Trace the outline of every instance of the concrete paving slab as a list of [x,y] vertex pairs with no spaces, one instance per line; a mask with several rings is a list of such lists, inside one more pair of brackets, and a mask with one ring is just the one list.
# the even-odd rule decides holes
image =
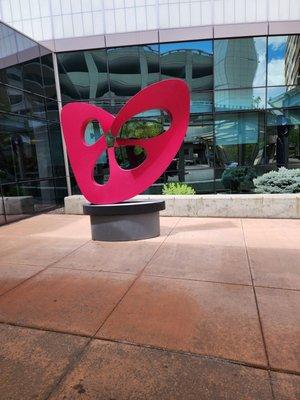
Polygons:
[[138,280],[98,333],[97,337],[119,340],[155,346],[168,349],[173,349],[205,355],[220,357],[260,365],[266,365],[266,360],[256,307],[252,288],[245,286],[160,278],[147,276]]
[[272,398],[267,372],[265,371],[217,361],[179,354],[173,354],[169,352],[95,340],[91,343],[87,352],[66,379],[52,395],[50,400],[67,399],[77,400],[82,399],[112,399],[191,400],[235,400],[239,399],[256,400],[271,400]]
[[121,298],[133,280],[134,276],[127,274],[113,274],[96,272],[53,269],[47,269],[10,292],[0,297],[0,321],[40,328],[87,335],[93,335]]
[[73,362],[76,356],[83,348],[86,344],[88,339],[84,338],[67,335],[10,326],[0,324],[0,398],[4,400],[43,400],[48,397],[52,389],[57,383],[68,365]]
[[300,314],[299,310],[300,306],[300,292],[298,291],[276,289],[264,288],[256,288],[257,295],[263,330],[271,367],[291,371],[300,372]]

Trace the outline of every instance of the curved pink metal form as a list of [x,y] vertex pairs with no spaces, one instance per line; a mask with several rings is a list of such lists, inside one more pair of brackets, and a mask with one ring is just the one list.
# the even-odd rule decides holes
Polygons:
[[[115,117],[101,108],[85,103],[70,103],[64,106],[61,113],[63,132],[71,165],[82,194],[93,204],[106,204],[120,202],[133,197],[145,190],[158,179],[161,174],[166,170],[182,144],[188,125],[190,103],[188,85],[183,81],[178,79],[170,79],[153,84],[142,90],[128,101]],[[171,116],[171,124],[168,130],[155,137],[144,139],[120,139],[119,134],[122,126],[135,115],[152,109],[158,109],[166,111]],[[146,150],[146,158],[141,165],[129,170],[121,169],[116,160],[114,147],[121,146],[140,146]],[[110,172],[108,181],[102,185],[96,182],[93,175],[96,162],[105,150],[108,155]],[[85,128],[91,120],[97,120],[102,128],[104,134],[94,145],[88,145],[84,139]],[[113,147],[107,147],[105,137],[108,133],[115,138]]]

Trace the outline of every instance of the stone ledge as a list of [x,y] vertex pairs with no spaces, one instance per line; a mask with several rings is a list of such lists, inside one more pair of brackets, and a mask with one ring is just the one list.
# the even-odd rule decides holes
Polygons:
[[[155,200],[164,200],[166,204],[166,209],[159,214],[165,216],[200,217],[229,217],[252,218],[291,218],[295,219],[300,218],[300,194],[239,194],[235,195],[225,194],[213,194],[211,195],[179,195],[175,196],[155,195],[144,195],[136,196],[135,199],[146,200],[152,199]],[[65,198],[65,214],[83,214],[82,206],[86,201],[82,195],[73,195]]]
[[29,214],[33,214],[34,212],[34,198],[31,196],[4,196],[2,202],[0,197],[0,215],[4,214],[4,210],[7,215]]

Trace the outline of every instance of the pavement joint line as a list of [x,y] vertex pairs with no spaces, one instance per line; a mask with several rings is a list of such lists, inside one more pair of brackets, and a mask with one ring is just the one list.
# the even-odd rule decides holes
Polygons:
[[173,280],[192,281],[198,282],[209,283],[225,285],[230,285],[239,286],[252,287],[252,285],[251,284],[239,283],[229,282],[221,281],[217,281],[201,279],[184,278],[178,277],[173,277],[169,276],[159,275],[148,273],[144,273],[143,276],[146,277],[150,277],[168,279]]
[[289,375],[300,376],[300,371],[287,370],[279,368],[269,367],[271,368],[258,364],[252,363],[248,363],[245,361],[230,359],[225,358],[206,354],[202,354],[181,350],[161,347],[149,344],[139,343],[132,342],[120,339],[116,339],[104,337],[100,338],[98,337],[75,333],[34,326],[28,326],[20,324],[0,321],[0,325],[11,326],[11,327],[20,328],[39,331],[47,333],[55,333],[61,335],[65,335],[89,339],[88,344],[92,341],[101,341],[131,346],[141,348],[160,351],[162,352],[194,357],[202,359],[212,360],[213,361],[222,363],[238,365],[246,367],[251,368],[274,372],[287,374]]
[[247,245],[247,242],[244,229],[243,223],[243,219],[240,219],[240,222],[243,235],[244,242],[246,253],[248,265],[249,270],[251,279],[255,303],[258,316],[259,324],[262,337],[263,345],[266,358],[268,366],[268,371],[270,387],[273,400],[276,400],[275,394],[273,386],[272,379],[270,371],[270,362],[265,338],[263,329],[262,320],[260,313],[257,296],[256,291],[256,287],[255,287],[253,274],[251,266],[250,258]]
[[[239,286],[252,287],[252,284],[240,283],[222,281],[206,280],[207,279],[177,277],[164,275],[160,275],[151,273],[143,273],[143,277],[153,277],[158,278],[178,280],[189,281],[203,282],[228,285],[234,285]],[[43,270],[48,269],[66,270],[79,271],[94,272],[105,273],[132,275],[136,276],[138,273],[131,272],[125,271],[113,271],[109,269],[101,269],[103,270],[84,268],[78,268],[63,266],[48,265],[47,267],[43,268]],[[261,285],[255,285],[256,288],[272,289],[279,290],[298,292],[300,292],[300,289],[281,287]],[[7,265],[9,266],[11,265],[19,267],[40,267],[40,265],[28,264],[22,264],[20,263],[16,264],[12,262],[8,262]],[[32,278],[37,274],[42,272],[42,270],[28,278],[11,288],[1,294],[0,295],[1,296],[9,291],[13,289],[20,284]],[[2,266],[0,265],[0,271]]]
[[[31,279],[36,277],[38,275],[45,271],[49,268],[54,264],[61,261],[64,258],[70,255],[77,250],[78,250],[90,241],[89,239],[88,241],[72,250],[70,253],[66,254],[57,260],[51,263],[36,273],[31,276],[20,282],[15,286],[0,294],[0,298],[10,292],[16,289]],[[37,265],[31,265],[34,266],[39,266]]]
[[[144,276],[152,276],[156,278],[162,278],[179,280],[186,281],[206,282],[213,283],[217,283],[225,285],[234,285],[241,286],[252,287],[252,284],[231,282],[219,281],[212,281],[208,279],[203,279],[183,278],[175,276],[160,275],[149,273],[144,273]],[[255,287],[260,288],[266,289],[285,290],[289,290],[293,292],[300,292],[300,289],[284,288],[279,287],[275,286],[255,285]]]
[[[228,285],[235,285],[239,286],[252,287],[252,284],[240,283],[231,282],[219,281],[215,281],[211,280],[187,278],[179,277],[175,277],[163,275],[159,275],[150,273],[144,273],[143,276],[145,276],[161,278],[179,280],[180,280],[203,282]],[[279,290],[290,291],[300,292],[300,289],[285,288],[270,286],[259,285],[255,285],[256,288],[262,288]]]
[[129,272],[113,271],[107,270],[103,270],[89,269],[75,268],[63,266],[61,267],[57,266],[49,266],[48,269],[63,270],[75,271],[87,272],[104,273],[124,275],[131,275],[136,276],[137,274],[138,273]]
[[286,288],[271,286],[259,285],[255,285],[256,288],[262,288],[267,289],[280,290],[287,291],[300,292],[300,289]]

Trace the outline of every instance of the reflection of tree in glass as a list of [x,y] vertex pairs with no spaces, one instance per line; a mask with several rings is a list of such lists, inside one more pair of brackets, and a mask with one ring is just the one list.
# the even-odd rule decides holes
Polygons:
[[[140,139],[151,138],[156,136],[164,132],[164,128],[162,123],[158,120],[144,119],[134,119],[125,123],[122,128],[120,134],[120,138],[125,139]],[[118,164],[124,169],[129,169],[134,168],[140,165],[146,158],[146,153],[144,149],[140,146],[122,146],[115,149],[115,153]]]
[[159,121],[155,120],[141,119],[143,120],[131,120],[125,123],[122,128],[120,135],[121,138],[149,138],[154,137],[164,132],[163,124]]
[[258,108],[262,100],[263,99],[259,96],[254,97],[253,95],[253,106],[254,104],[255,108]]

